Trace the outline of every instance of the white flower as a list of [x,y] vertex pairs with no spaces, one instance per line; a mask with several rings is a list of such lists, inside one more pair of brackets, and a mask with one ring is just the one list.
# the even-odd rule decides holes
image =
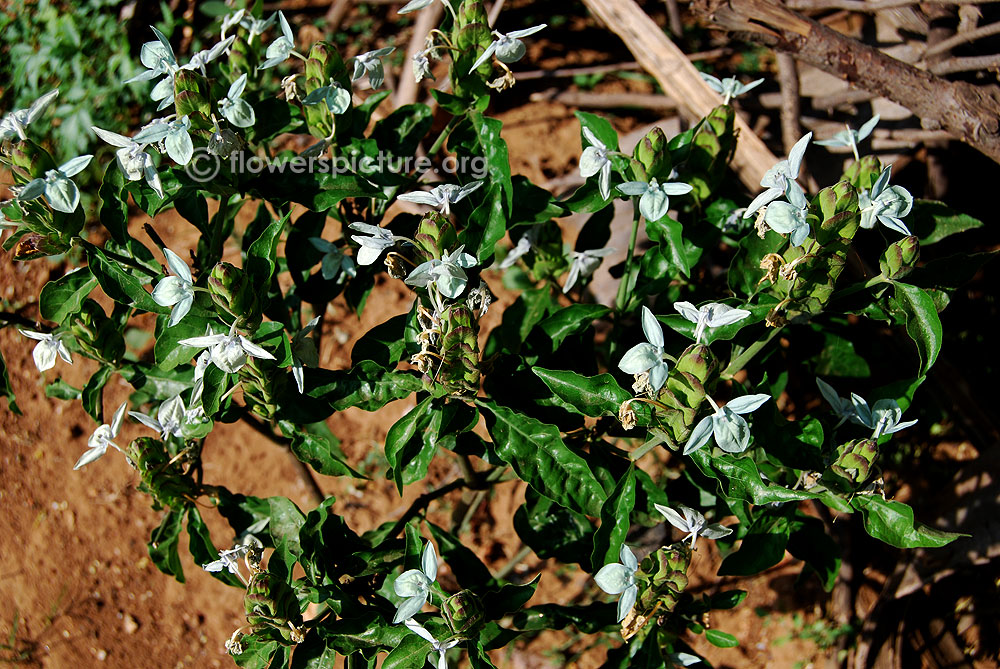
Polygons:
[[159,101],[158,111],[164,109],[174,102],[174,76],[179,67],[174,53],[168,39],[158,30],[150,26],[158,40],[144,43],[140,53],[140,60],[147,70],[123,83],[129,83],[152,80],[162,76],[151,92],[150,97],[155,101]]
[[142,146],[150,144],[157,144],[178,164],[185,165],[192,159],[194,147],[190,134],[191,123],[187,115],[171,121],[157,120],[147,125],[133,137],[132,141]]
[[57,355],[69,364],[73,362],[69,351],[62,341],[62,333],[53,334],[19,330],[22,335],[38,341],[33,350],[33,360],[38,371],[43,372],[54,367]]
[[514,265],[516,261],[528,253],[532,248],[534,233],[534,228],[533,230],[522,235],[516,246],[511,249],[499,266],[500,269],[506,269]]
[[169,276],[159,281],[152,293],[153,300],[160,306],[173,306],[167,327],[172,327],[182,320],[189,311],[193,303],[194,297],[194,289],[192,276],[188,267],[180,257],[169,249],[165,248],[163,250],[168,266],[175,276]]
[[610,196],[610,178],[612,166],[608,148],[593,134],[589,128],[583,127],[582,132],[589,145],[584,149],[579,162],[580,173],[585,179],[599,173],[599,187],[602,197],[607,200]]
[[818,377],[816,377],[816,383],[818,388],[823,396],[831,406],[835,415],[840,419],[835,427],[838,427],[848,420],[859,424],[863,424],[858,417],[854,405],[850,399],[844,398],[839,396],[834,388]]
[[[433,0],[412,0],[396,12],[401,15],[420,10],[432,4]],[[442,0],[446,2],[448,0]]]
[[381,58],[390,54],[396,49],[393,47],[386,47],[361,54],[355,57],[354,62],[354,68],[352,76],[352,81],[356,81],[364,76],[367,71],[370,84],[373,89],[379,88],[382,84],[384,80],[384,70]]
[[[193,378],[196,387],[198,387],[199,382],[203,382],[204,373],[211,361],[211,354],[209,350],[204,350],[197,358],[195,362],[195,366]],[[211,329],[210,327],[206,329],[211,333]],[[191,403],[195,403],[193,399]]]
[[615,248],[606,248],[602,249],[588,250],[581,252],[574,251],[569,253],[570,267],[567,278],[563,288],[563,294],[568,293],[578,280],[589,278],[600,265],[603,261],[603,257],[615,252]]
[[478,180],[462,186],[451,184],[443,184],[434,188],[430,192],[420,191],[400,195],[397,199],[405,201],[428,205],[437,208],[444,215],[450,215],[450,205],[459,202],[482,185],[484,181]]
[[462,639],[456,638],[446,642],[440,642],[436,640],[430,632],[423,627],[412,618],[408,618],[404,623],[408,628],[422,638],[430,642],[434,651],[438,653],[437,669],[447,669],[446,652],[459,643]]
[[802,246],[811,231],[808,219],[809,202],[801,190],[791,188],[786,195],[789,202],[779,201],[773,202],[767,206],[764,219],[768,227],[781,234],[789,234],[790,243],[794,246]]
[[236,332],[236,327],[234,322],[229,334],[216,334],[190,338],[178,341],[182,345],[198,348],[209,348],[212,363],[227,373],[237,372],[246,362],[248,356],[262,359],[275,360],[273,355]]
[[641,196],[639,202],[640,213],[649,221],[656,221],[664,217],[669,211],[669,195],[682,195],[692,191],[693,187],[688,184],[677,182],[667,182],[660,185],[655,178],[648,183],[641,181],[634,181],[625,183],[618,186],[618,190],[628,196]]
[[240,25],[248,30],[249,34],[247,38],[247,43],[252,44],[256,37],[264,33],[277,19],[277,14],[273,14],[266,20],[257,19],[252,16],[248,15],[242,18]]
[[860,227],[867,229],[872,229],[877,221],[891,229],[906,235],[911,234],[907,227],[900,219],[908,214],[912,207],[913,199],[910,193],[900,186],[889,186],[888,182],[891,175],[891,165],[884,169],[872,187],[871,192],[863,191],[859,194],[859,207],[861,211]]
[[670,524],[684,532],[688,533],[683,540],[690,539],[691,548],[694,548],[698,536],[703,536],[709,539],[717,539],[727,536],[732,533],[732,529],[717,523],[708,525],[704,516],[696,510],[681,504],[675,505],[680,513],[672,508],[656,503],[655,507],[667,520]]
[[762,78],[744,85],[739,82],[735,77],[731,78],[726,78],[721,80],[714,76],[706,73],[701,73],[702,79],[706,81],[711,88],[724,96],[724,105],[728,105],[731,99],[749,91],[761,84],[765,80]]
[[917,420],[901,422],[902,411],[895,399],[884,399],[876,401],[871,408],[864,399],[852,392],[852,400],[858,419],[859,423],[873,430],[872,439],[879,439],[882,435],[891,434],[900,431],[917,423]]
[[420,611],[427,599],[431,585],[436,579],[438,566],[437,557],[432,544],[428,541],[422,554],[420,569],[412,569],[405,572],[396,579],[393,586],[396,595],[404,598],[398,607],[393,620],[394,624],[408,620]]
[[221,22],[220,35],[220,40],[225,41],[228,39],[226,34],[229,29],[240,24],[244,17],[245,9],[240,9],[224,17]]
[[119,134],[92,126],[92,130],[105,142],[120,149],[116,152],[116,157],[119,167],[129,181],[138,181],[143,179],[160,197],[164,197],[161,181],[155,168],[151,157],[144,149],[144,145],[132,139]]
[[256,120],[253,107],[241,97],[245,89],[248,75],[244,73],[235,81],[231,85],[227,92],[227,96],[218,102],[219,110],[226,119],[236,127],[245,128],[253,126]]
[[766,172],[759,184],[766,189],[753,200],[744,213],[744,218],[750,218],[761,208],[783,195],[787,196],[793,189],[804,195],[804,191],[795,181],[798,175],[807,146],[812,137],[811,131],[797,141],[791,150],[787,159],[781,160]]
[[412,69],[414,78],[416,83],[420,83],[424,78],[435,79],[430,71],[430,63],[427,50],[416,53],[412,58]]
[[308,239],[315,248],[324,254],[321,261],[321,274],[326,281],[336,279],[338,284],[343,283],[347,277],[356,277],[356,269],[352,259],[344,253],[337,245],[318,237],[313,237]]
[[546,28],[546,23],[526,29],[519,30],[504,34],[496,31],[492,33],[496,38],[486,49],[469,70],[470,74],[495,54],[498,60],[507,64],[519,61],[525,54],[526,48],[520,38],[534,34]]
[[610,563],[602,567],[594,577],[598,585],[604,592],[614,595],[621,595],[618,602],[618,622],[622,621],[633,608],[637,598],[638,590],[635,580],[635,573],[638,568],[638,561],[630,549],[623,544],[620,551],[620,563]]
[[118,436],[127,404],[123,403],[114,414],[111,424],[103,424],[97,428],[88,440],[88,448],[74,466],[74,471],[96,460],[105,454],[109,446],[123,452],[112,440]]
[[741,414],[746,414],[754,411],[772,398],[766,394],[755,394],[735,398],[721,408],[708,396],[708,400],[715,410],[713,414],[705,417],[694,427],[683,450],[686,455],[703,447],[713,435],[718,446],[728,453],[743,453],[750,445],[750,432],[748,424]]
[[626,352],[619,363],[619,369],[626,373],[637,374],[649,373],[649,383],[654,391],[659,391],[666,382],[669,370],[669,365],[664,359],[664,340],[662,328],[650,309],[642,306],[642,327],[647,341],[636,345]]
[[362,232],[370,236],[352,235],[351,239],[360,245],[356,258],[358,264],[364,266],[373,264],[379,257],[383,251],[394,246],[397,240],[388,229],[360,222],[350,223],[349,228]]
[[297,388],[301,395],[304,391],[304,366],[315,367],[319,364],[317,348],[314,339],[309,336],[321,318],[317,316],[293,336],[291,343],[292,371]]
[[44,194],[45,198],[54,210],[66,213],[72,213],[78,207],[80,199],[79,190],[71,178],[87,167],[94,156],[88,154],[69,160],[55,169],[48,170],[44,178],[36,178],[26,184],[16,198],[21,201],[27,201],[35,199]]
[[208,63],[214,60],[224,53],[228,53],[231,46],[235,40],[235,36],[225,37],[224,33],[226,28],[224,19],[222,41],[210,49],[206,50],[202,50],[192,55],[189,63],[181,67],[181,69],[190,70],[200,70],[203,76],[208,76],[206,67]]
[[843,146],[851,148],[855,158],[855,160],[859,160],[858,144],[870,135],[880,120],[880,116],[876,114],[857,131],[851,129],[850,126],[845,124],[846,128],[844,131],[838,132],[832,139],[816,141],[815,144],[825,146]]
[[426,287],[431,283],[446,297],[453,299],[457,298],[466,288],[468,280],[465,270],[478,264],[478,260],[470,254],[464,252],[464,244],[449,254],[446,249],[443,259],[433,259],[423,263],[415,268],[405,280],[406,284],[419,287]]
[[735,308],[719,303],[709,303],[697,308],[690,302],[683,301],[674,303],[674,307],[683,317],[696,325],[694,336],[696,343],[700,344],[706,328],[713,328],[735,323],[751,315],[750,311]]
[[224,569],[228,570],[231,574],[238,574],[239,560],[243,558],[249,551],[251,547],[251,543],[238,544],[231,549],[219,551],[219,559],[205,565],[203,565],[203,569],[210,572],[219,572]]
[[352,99],[351,92],[343,87],[337,82],[331,79],[329,85],[317,88],[307,95],[302,101],[304,105],[314,105],[324,101],[331,114],[339,115],[343,113],[350,107]]
[[13,110],[0,120],[0,141],[5,141],[17,138],[21,140],[26,139],[25,129],[38,118],[45,109],[58,95],[59,91],[56,89],[43,95],[36,100],[26,109]]
[[282,35],[268,46],[265,53],[266,59],[257,69],[267,69],[275,66],[286,60],[294,50],[295,44],[295,39],[290,27],[282,12],[280,10],[277,14],[281,29]]
[[156,418],[136,411],[130,411],[129,415],[144,425],[158,432],[161,439],[166,439],[171,436],[181,438],[185,436],[184,428],[190,424],[202,422],[204,411],[200,406],[193,406],[200,403],[203,382],[199,380],[196,384],[192,397],[192,407],[186,407],[182,398],[178,395],[161,403],[156,412]]

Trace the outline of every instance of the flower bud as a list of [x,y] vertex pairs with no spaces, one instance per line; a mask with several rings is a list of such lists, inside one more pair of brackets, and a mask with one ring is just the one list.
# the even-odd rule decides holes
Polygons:
[[883,169],[882,163],[876,155],[864,155],[860,160],[852,162],[842,175],[841,179],[850,182],[852,186],[859,190],[870,190],[872,186],[878,178]]
[[672,545],[661,547],[642,560],[635,575],[635,581],[639,591],[635,609],[636,617],[648,617],[655,613],[669,613],[676,605],[681,595],[688,585],[688,578],[686,574],[691,558],[691,549],[684,543],[677,543]]
[[441,259],[445,250],[453,250],[457,244],[457,236],[453,225],[449,219],[437,211],[430,211],[421,219],[413,239],[417,244],[417,251],[424,260]]
[[262,318],[259,309],[259,305],[255,286],[251,285],[244,272],[230,263],[220,262],[213,269],[208,282],[208,286],[214,303],[226,313],[236,319],[236,328],[253,331],[259,326]]
[[907,275],[915,266],[919,258],[920,249],[918,240],[916,236],[907,236],[889,246],[880,259],[880,268],[882,276],[888,279],[898,279]]
[[28,138],[12,145],[10,156],[11,167],[14,173],[29,181],[36,178],[44,178],[47,171],[57,167],[51,155],[43,148]]
[[458,635],[467,636],[482,624],[484,617],[484,608],[481,600],[476,594],[469,590],[461,590],[444,601],[442,611],[453,633]]
[[208,98],[208,85],[204,78],[198,73],[192,70],[181,69],[175,75],[174,83],[175,99],[175,110],[178,117],[189,116],[194,120],[207,120],[211,115],[211,105]]
[[843,492],[853,492],[858,488],[869,478],[871,471],[878,456],[878,446],[876,441],[872,439],[851,440],[837,448],[838,457],[823,475],[823,482],[828,485]]
[[660,127],[654,127],[639,141],[634,150],[631,163],[634,176],[637,180],[648,181],[653,178],[664,179],[668,176],[671,170],[671,158],[667,146],[667,139]]

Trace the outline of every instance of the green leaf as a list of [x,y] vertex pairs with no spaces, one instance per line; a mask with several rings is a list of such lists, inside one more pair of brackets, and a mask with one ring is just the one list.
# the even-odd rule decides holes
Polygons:
[[595,137],[603,143],[608,150],[613,151],[617,151],[619,146],[617,133],[614,128],[608,120],[600,116],[590,113],[576,110],[575,114],[581,125],[581,137],[582,147],[585,148],[590,145],[582,135],[582,129],[587,128],[593,133]]
[[433,397],[428,396],[400,418],[397,422],[389,428],[385,441],[385,456],[389,464],[398,492],[402,493],[403,485],[403,468],[421,449],[422,443],[418,436],[425,429],[430,421]]
[[907,226],[918,237],[921,246],[931,245],[957,233],[983,226],[983,222],[973,217],[960,213],[941,202],[931,200],[915,199],[911,211],[906,220]]
[[720,648],[733,648],[739,646],[739,642],[736,637],[728,633],[715,629],[707,629],[705,632],[706,639],[712,644]]
[[275,563],[279,561],[283,564],[286,570],[285,574],[290,574],[292,566],[301,555],[302,550],[299,538],[299,533],[305,522],[305,517],[295,504],[283,497],[268,497],[270,520],[268,530],[273,542],[275,551],[269,564],[269,571],[275,572]]
[[157,304],[139,281],[130,273],[125,271],[115,262],[110,261],[102,251],[95,246],[87,245],[87,251],[90,268],[106,294],[114,301],[127,306],[134,306],[140,310],[160,314],[169,313],[170,309]]
[[739,550],[726,556],[719,568],[718,575],[723,576],[736,575],[745,576],[759,573],[779,563],[784,557],[785,549],[789,539],[790,527],[788,518],[784,516],[775,516],[765,512],[757,517],[742,540]]
[[621,478],[601,509],[601,525],[594,537],[594,546],[591,561],[593,565],[603,565],[619,561],[619,554],[630,527],[630,515],[635,507],[636,491],[636,481],[635,466],[631,465],[626,474]]
[[292,659],[291,669],[328,669],[335,666],[337,654],[317,632],[308,633],[304,642],[296,646]]
[[498,455],[513,468],[519,477],[540,493],[567,508],[594,516],[598,516],[607,496],[583,459],[563,444],[558,428],[488,401],[478,400],[477,404],[490,412],[485,415],[488,430]]
[[617,416],[621,404],[632,398],[631,394],[621,388],[611,374],[603,374],[591,377],[584,376],[571,371],[551,370],[540,367],[533,367],[532,370],[556,396],[565,402],[567,408],[583,415],[592,417]]
[[705,448],[689,454],[690,458],[702,473],[719,481],[719,492],[729,498],[735,500],[745,500],[757,505],[779,502],[790,502],[816,498],[815,494],[799,490],[791,490],[779,485],[764,483],[754,461],[748,457],[739,457],[729,454],[718,455],[714,457]]
[[590,304],[574,304],[557,311],[540,322],[538,326],[552,342],[551,350],[555,351],[562,342],[568,337],[576,335],[586,330],[592,322],[610,313],[610,309],[602,305]]
[[88,267],[82,267],[69,272],[58,279],[49,282],[43,287],[39,296],[39,310],[42,317],[47,320],[62,324],[69,315],[79,312],[84,301],[99,283]]
[[584,633],[594,633],[602,629],[616,624],[617,606],[613,603],[595,603],[583,606],[568,606],[553,604],[538,605],[515,613],[513,617],[513,628],[526,631],[549,630],[560,630],[572,625]]
[[274,271],[277,248],[282,232],[290,217],[290,212],[278,220],[272,222],[249,248],[246,261],[246,271],[255,286],[259,287],[260,292],[264,290],[269,284]]
[[683,229],[680,223],[667,216],[655,221],[646,220],[646,228],[648,236],[651,240],[659,243],[662,255],[669,261],[670,265],[680,271],[685,277],[689,276],[692,263],[686,251],[682,233]]
[[185,580],[178,551],[179,536],[181,531],[184,517],[183,511],[177,510],[169,510],[162,519],[159,527],[153,530],[148,547],[150,557],[153,563],[164,573],[175,577],[180,582],[184,584]]
[[328,476],[351,476],[355,478],[367,478],[352,469],[333,448],[327,439],[300,431],[295,431],[292,435],[290,449],[299,460],[307,464],[318,473]]
[[199,352],[198,348],[178,344],[181,340],[205,335],[208,321],[190,314],[174,326],[168,326],[168,317],[160,318],[158,323],[156,340],[154,346],[154,357],[159,368],[164,371],[169,371],[181,364],[188,363]]
[[513,192],[507,142],[501,137],[502,123],[499,119],[484,117],[480,112],[473,112],[467,115],[476,132],[480,146],[486,159],[487,174],[486,179],[487,184],[499,186],[502,197],[505,212],[510,212],[512,208]]
[[924,376],[936,360],[940,351],[943,339],[942,325],[933,300],[926,292],[915,286],[894,281],[895,290],[894,303],[905,315],[907,332],[916,344],[920,361],[918,376]]
[[113,239],[120,244],[125,244],[129,241],[128,226],[128,220],[127,193],[123,198],[122,193],[125,183],[124,177],[116,161],[110,161],[107,167],[98,193],[102,203],[99,212],[100,221],[108,231]]
[[277,641],[267,640],[254,635],[243,636],[242,644],[243,652],[233,657],[234,662],[245,669],[266,669],[271,666],[271,660],[280,647]]
[[46,397],[64,400],[80,400],[82,395],[81,390],[70,385],[61,378],[46,386],[45,391]]
[[387,372],[375,362],[363,361],[349,370],[327,372],[323,370],[310,370],[310,374],[306,376],[307,388],[311,378],[319,379],[319,385],[307,391],[310,396],[321,398],[337,411],[341,411],[349,407],[357,407],[367,411],[374,411],[392,401],[406,397],[423,388],[420,379],[412,374],[404,372]]
[[426,658],[431,647],[430,643],[414,633],[410,633],[401,640],[392,650],[385,659],[382,665],[382,669],[419,669],[424,666]]
[[529,488],[525,493],[525,503],[518,508],[514,515],[513,525],[519,537],[542,559],[555,558],[567,564],[578,563],[588,572],[593,571],[590,559],[593,544],[592,539],[596,529],[591,521],[582,514],[574,512],[559,505]]
[[[0,397],[6,397],[9,410],[18,415],[23,415],[16,403],[13,389],[10,382],[6,364],[2,353],[0,353]],[[48,386],[45,391],[48,397]]]
[[507,584],[496,590],[487,591],[482,597],[486,620],[498,620],[521,609],[531,598],[535,594],[541,574],[539,574],[528,583],[523,585]]
[[856,495],[851,501],[851,506],[862,513],[865,530],[873,537],[898,548],[937,547],[945,546],[956,539],[967,535],[939,530],[915,521],[912,508],[902,502],[888,501],[877,495]]
[[822,350],[814,359],[815,363],[814,374],[821,377],[834,376],[864,378],[871,376],[871,371],[867,361],[857,353],[853,342],[846,338],[835,334],[827,330],[821,330],[824,341]]
[[84,410],[98,423],[104,422],[102,417],[103,413],[103,405],[102,401],[104,388],[114,371],[113,367],[109,365],[105,365],[98,369],[90,378],[82,390],[81,397]]
[[458,537],[433,523],[428,521],[427,525],[433,537],[437,543],[441,561],[447,564],[462,588],[475,589],[491,583],[493,579],[491,573],[474,552],[465,546]]
[[[219,555],[211,539],[211,535],[200,514],[195,506],[190,506],[187,511],[188,524],[187,529],[189,537],[189,550],[196,565],[203,566],[218,559]],[[208,572],[214,577],[230,586],[242,588],[243,586],[239,578],[226,569],[215,572]]]
[[409,314],[400,314],[369,330],[355,343],[351,353],[352,364],[356,365],[366,360],[374,362],[383,367],[392,367],[402,358],[406,348],[404,336]]

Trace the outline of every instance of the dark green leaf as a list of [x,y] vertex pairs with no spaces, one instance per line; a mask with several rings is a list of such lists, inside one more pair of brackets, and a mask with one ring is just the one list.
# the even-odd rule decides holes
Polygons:
[[712,644],[721,648],[733,648],[739,646],[739,642],[736,637],[728,633],[715,629],[707,629],[705,632],[706,639]]
[[421,450],[422,442],[417,435],[424,430],[429,422],[432,409],[432,397],[428,396],[403,416],[389,428],[385,442],[385,455],[392,472],[392,477],[396,484],[397,490],[402,494],[403,484],[403,466],[415,457],[416,453]]
[[492,575],[475,553],[461,543],[459,539],[449,532],[431,522],[426,522],[437,544],[441,560],[449,566],[459,584],[463,588],[473,589],[486,585],[492,581]]
[[726,556],[719,568],[718,575],[723,576],[736,575],[745,576],[759,573],[777,564],[783,559],[790,532],[788,517],[770,515],[765,512],[758,517],[750,527],[748,533],[744,536],[739,550]]
[[105,365],[98,369],[90,378],[81,393],[81,397],[84,410],[98,423],[105,422],[102,417],[103,415],[103,405],[102,401],[104,388],[114,371],[113,367],[109,365]]
[[335,450],[326,438],[299,431],[295,431],[292,435],[290,449],[299,460],[307,464],[318,473],[328,476],[351,476],[355,478],[366,478],[350,467]]
[[571,511],[540,495],[530,488],[525,493],[525,503],[517,509],[514,515],[513,524],[518,536],[542,559],[554,558],[566,563],[580,563],[586,572],[593,571],[589,562],[593,544],[592,539],[596,529],[593,524],[585,515]]
[[[212,541],[210,533],[199,512],[195,506],[190,506],[187,512],[188,523],[187,528],[189,539],[189,549],[195,564],[203,567],[207,564],[218,559],[219,554]],[[209,573],[214,577],[228,585],[243,588],[241,581],[227,569]]]
[[431,647],[430,642],[411,632],[396,645],[388,655],[382,665],[382,669],[420,669],[424,666],[425,660]]
[[907,225],[919,239],[921,246],[931,245],[959,232],[982,227],[982,221],[968,215],[960,213],[941,202],[929,200],[916,199],[913,204],[913,208],[906,221]]
[[275,572],[275,563],[279,561],[283,564],[286,570],[286,574],[290,574],[292,566],[302,553],[299,535],[301,529],[305,522],[305,517],[295,504],[283,497],[268,497],[270,517],[268,528],[275,550],[269,565],[269,570]]
[[591,561],[593,565],[603,565],[619,561],[619,554],[630,527],[630,516],[635,506],[636,486],[635,465],[629,467],[627,474],[620,480],[604,504],[601,511],[601,525],[594,537],[594,546]]
[[90,268],[106,294],[113,300],[123,305],[130,306],[134,305],[137,309],[154,313],[169,313],[170,308],[159,306],[146,291],[141,283],[130,273],[122,269],[117,262],[110,261],[103,252],[96,247],[88,245],[87,249]]
[[148,547],[151,560],[163,573],[174,576],[181,584],[185,581],[178,551],[179,536],[182,529],[184,514],[181,510],[169,510],[164,516],[159,527],[153,530]]
[[574,304],[557,311],[540,322],[538,326],[552,342],[553,351],[568,337],[581,333],[589,327],[593,321],[601,318],[610,313],[610,309],[602,305],[588,304]]
[[383,367],[391,368],[402,358],[406,348],[404,334],[408,319],[408,314],[400,314],[369,330],[355,343],[351,353],[352,364],[356,365],[366,360],[374,362]]
[[551,370],[533,366],[532,370],[554,394],[566,403],[566,407],[583,415],[594,417],[609,416],[616,416],[622,403],[632,398],[631,394],[621,388],[610,373],[588,377],[569,371]]
[[97,280],[87,267],[81,267],[68,273],[58,279],[49,282],[43,287],[39,297],[39,310],[42,318],[61,324],[71,314],[77,313],[81,309],[82,303],[98,284]]
[[61,378],[46,386],[45,391],[46,397],[64,400],[77,400],[81,399],[82,394],[81,390],[70,385]]
[[598,516],[607,496],[583,459],[564,444],[557,428],[488,401],[481,400],[476,403],[490,412],[485,416],[489,433],[499,456],[511,466],[519,476],[537,491],[563,506],[593,516]]
[[905,314],[907,332],[916,344],[920,361],[919,376],[924,376],[936,360],[941,348],[943,337],[942,326],[933,300],[925,291],[909,284],[894,282],[895,290],[894,303]]
[[877,495],[856,495],[851,501],[851,506],[862,512],[865,530],[873,537],[898,548],[939,547],[946,545],[958,538],[967,535],[939,530],[915,521],[912,508],[900,502],[888,501]]
[[277,248],[283,230],[289,219],[290,212],[279,220],[273,221],[250,247],[247,256],[245,268],[249,278],[261,291],[269,284],[274,271]]

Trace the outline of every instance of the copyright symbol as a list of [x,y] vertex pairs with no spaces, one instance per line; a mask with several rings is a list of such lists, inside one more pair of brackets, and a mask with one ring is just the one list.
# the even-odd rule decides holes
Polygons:
[[221,161],[220,157],[210,152],[208,148],[200,147],[194,151],[191,159],[184,168],[186,173],[194,182],[203,183],[211,181],[218,175],[221,167]]

